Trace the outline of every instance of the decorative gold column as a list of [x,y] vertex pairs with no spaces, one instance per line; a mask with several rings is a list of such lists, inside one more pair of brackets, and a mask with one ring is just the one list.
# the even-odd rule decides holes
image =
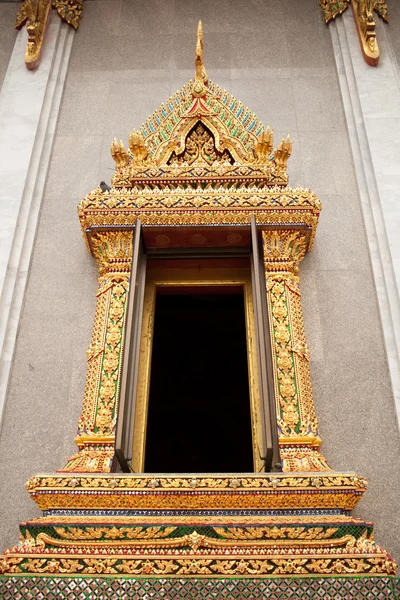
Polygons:
[[114,453],[115,430],[119,393],[120,373],[123,351],[123,339],[132,255],[132,230],[100,232],[92,236],[91,241],[92,250],[99,264],[99,287],[97,293],[97,301],[92,340],[87,352],[88,368],[82,413],[79,419],[76,441],[79,451],[72,456],[62,471],[75,472],[94,472],[109,473]]
[[271,338],[279,443],[284,472],[331,471],[326,461],[319,451],[321,440],[318,433],[318,424],[314,406],[309,365],[309,350],[306,344],[301,306],[298,267],[307,250],[306,233],[298,230],[270,230],[262,232],[267,298]]

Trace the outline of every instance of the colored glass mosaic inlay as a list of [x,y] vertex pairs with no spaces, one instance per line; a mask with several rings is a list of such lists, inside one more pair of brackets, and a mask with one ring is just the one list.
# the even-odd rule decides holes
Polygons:
[[206,598],[231,599],[236,598],[258,600],[262,598],[291,599],[298,598],[346,600],[357,599],[395,600],[400,589],[400,580],[388,577],[292,578],[264,579],[134,579],[47,577],[8,577],[0,579],[0,597],[4,600],[24,600],[42,598],[48,600],[81,600],[92,598],[100,598],[104,600],[114,600],[120,598],[129,598],[133,600],[141,600],[153,598],[162,598],[170,600],[176,600],[184,598]]

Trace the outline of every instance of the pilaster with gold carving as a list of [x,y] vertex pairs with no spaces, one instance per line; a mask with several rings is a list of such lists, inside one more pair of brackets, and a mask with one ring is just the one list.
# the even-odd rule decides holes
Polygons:
[[125,319],[132,257],[132,230],[96,233],[91,239],[92,250],[99,264],[99,285],[97,293],[97,301],[92,340],[87,352],[88,368],[82,413],[78,423],[78,434],[75,440],[79,449],[77,453],[71,457],[62,471],[75,472],[109,472],[114,453],[115,429],[117,414],[121,366],[122,362]]
[[306,233],[297,230],[273,231],[262,231],[267,299],[271,336],[278,433],[281,458],[284,472],[325,471],[330,470],[325,458],[318,452],[321,442],[318,432],[318,424],[314,406],[309,365],[309,352],[306,342],[302,314],[298,267],[307,250]]

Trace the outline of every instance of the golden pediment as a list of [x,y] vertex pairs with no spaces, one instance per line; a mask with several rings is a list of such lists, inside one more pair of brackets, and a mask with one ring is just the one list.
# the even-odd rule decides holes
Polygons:
[[90,250],[96,254],[90,240],[92,233],[99,228],[133,227],[139,217],[143,225],[161,228],[159,234],[165,235],[161,229],[173,226],[192,227],[209,227],[217,224],[222,227],[239,226],[247,227],[254,216],[258,225],[280,228],[301,227],[306,233],[308,251],[312,246],[321,207],[319,200],[309,189],[288,187],[287,162],[293,149],[289,136],[275,149],[272,129],[262,124],[256,115],[230,94],[208,79],[203,60],[203,45],[202,28],[199,24],[195,55],[195,76],[149,117],[139,130],[133,129],[128,137],[128,146],[114,139],[110,150],[117,166],[110,191],[97,187],[77,207],[82,228]]
[[173,151],[181,151],[188,133],[200,119],[214,134],[217,148],[221,151],[224,145],[230,146],[236,162],[252,162],[252,152],[259,136],[263,131],[264,127],[255,114],[230,94],[209,80],[204,88],[204,95],[199,98],[195,93],[195,86],[196,80],[192,80],[164,103],[147,119],[140,129],[151,157],[158,165],[166,162]]
[[[263,185],[287,185],[288,181],[286,169],[287,161],[291,154],[292,146],[290,139],[283,140],[277,149],[273,149],[273,131],[263,125],[254,113],[230,94],[208,79],[203,62],[203,37],[201,23],[199,24],[195,56],[195,77],[159,107],[145,122],[138,131],[133,130],[129,137],[129,146],[127,150],[122,142],[112,141],[111,150],[117,168],[112,187],[130,187],[153,180],[159,181],[183,178],[219,178],[222,172],[228,179],[247,176]],[[245,167],[246,171],[238,172],[238,167]]]

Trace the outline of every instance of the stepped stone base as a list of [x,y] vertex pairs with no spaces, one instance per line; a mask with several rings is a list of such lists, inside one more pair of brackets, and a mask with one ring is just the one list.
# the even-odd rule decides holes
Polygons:
[[365,481],[352,474],[324,473],[315,474],[292,473],[272,475],[81,475],[42,475],[27,482],[31,495],[43,510],[43,517],[21,524],[20,544],[4,552],[1,562],[0,591],[3,599],[48,598],[82,599],[87,598],[232,598],[396,598],[396,565],[388,552],[374,542],[372,523],[352,517],[350,512],[365,490]]

